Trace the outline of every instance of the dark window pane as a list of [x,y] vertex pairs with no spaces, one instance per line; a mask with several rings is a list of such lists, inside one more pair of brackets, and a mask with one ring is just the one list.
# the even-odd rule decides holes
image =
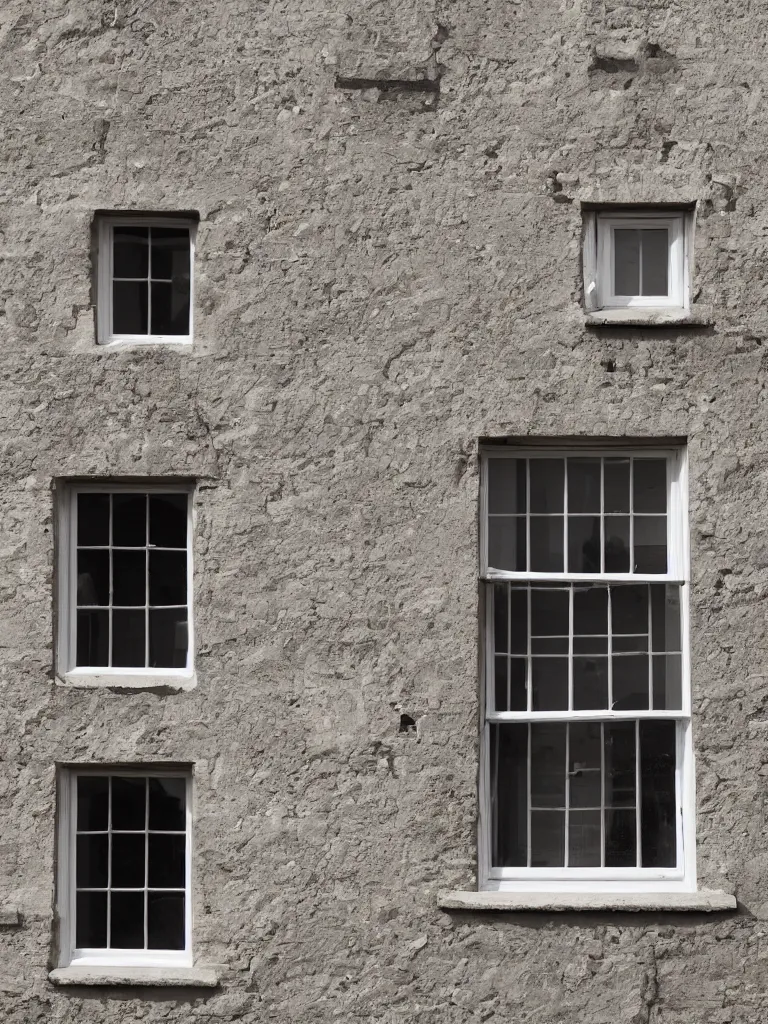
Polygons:
[[606,655],[608,650],[607,636],[574,636],[573,641],[573,653],[579,655]]
[[139,949],[144,948],[144,892],[113,892],[109,895],[111,899],[111,926],[110,947],[117,949]]
[[143,888],[145,880],[145,868],[144,864],[145,848],[145,833],[131,833],[127,834],[113,833],[112,838],[112,887],[119,888]]
[[130,778],[126,777],[112,777],[112,828],[119,830],[145,829],[145,790],[146,782],[143,777]]
[[508,705],[508,680],[509,658],[505,655],[495,656],[494,663],[494,694],[495,702],[494,706],[496,711],[504,711],[509,710]]
[[114,550],[113,555],[113,603],[117,606],[123,606],[146,605],[146,555],[144,550],[136,551]]
[[604,541],[605,545],[604,564],[604,572],[609,573],[630,572],[630,520],[628,516],[605,516],[604,523]]
[[508,710],[513,711],[522,711],[527,709],[526,663],[526,659],[519,657],[514,657],[510,659],[510,698]]
[[612,641],[612,649],[614,654],[623,653],[647,653],[648,649],[648,639],[647,635],[636,636],[624,635],[614,635]]
[[601,760],[602,746],[601,723],[574,723],[570,725],[569,744],[569,805],[573,808],[600,808],[602,800]]
[[564,473],[565,459],[537,458],[529,459],[530,485],[530,511],[537,514],[550,513],[562,513],[564,508]]
[[145,636],[145,613],[143,609],[138,611],[118,610],[113,610],[112,615],[113,624],[112,629],[112,667],[146,668]]
[[183,831],[186,827],[186,779],[177,777],[159,777],[149,779],[150,806],[149,811],[149,829],[172,831]]
[[513,587],[509,590],[511,635],[510,648],[510,653],[523,654],[527,653],[528,621],[528,596],[526,587]]
[[600,553],[601,543],[601,529],[599,516],[568,516],[568,572],[575,572],[596,573],[601,571]]
[[588,811],[571,811],[569,815],[569,858],[568,863],[570,867],[601,867],[601,813],[599,809]]
[[488,563],[490,568],[501,569],[511,571],[526,571],[526,521],[524,517],[489,517],[488,522]]
[[90,546],[109,545],[109,509],[110,499],[108,494],[80,493],[77,497],[77,545]]
[[86,549],[77,551],[77,606],[85,606],[92,605],[109,606],[109,550],[90,550]]
[[558,723],[531,724],[531,765],[530,772],[531,806],[541,808],[563,807],[565,803],[566,741],[567,725]]
[[149,502],[150,521],[149,526],[149,536],[150,544],[157,547],[169,547],[186,548],[187,542],[187,512],[189,498],[187,494],[158,494],[150,495]]
[[634,810],[606,810],[605,835],[605,867],[635,867],[637,862],[636,833],[636,815]]
[[541,811],[533,810],[531,814],[531,867],[560,867],[564,865],[564,833],[565,811]]
[[531,633],[535,636],[569,635],[569,588],[533,588],[531,592]]
[[523,724],[490,724],[491,797],[492,834],[493,840],[492,860],[494,866],[525,866],[527,862],[527,738],[528,726]]
[[642,229],[642,295],[647,296],[668,296],[668,272],[669,250],[668,229]]
[[507,597],[508,589],[506,584],[497,584],[493,588],[494,630],[494,649],[496,653],[507,653],[509,648],[508,627],[508,606]]
[[106,667],[109,663],[109,611],[77,611],[76,663],[78,667]]
[[526,459],[489,458],[488,463],[488,513],[524,514],[526,510]]
[[187,599],[187,553],[183,551],[161,551],[149,550],[149,593],[150,605],[157,606],[185,604]]
[[597,634],[607,636],[607,603],[608,591],[607,587],[587,586],[575,586],[574,591],[574,634],[579,635]]
[[80,949],[89,948],[105,949],[107,944],[107,892],[78,892],[76,898],[76,947]]
[[640,232],[635,229],[625,229],[615,228],[614,233],[614,293],[619,296],[637,296],[640,292]]
[[113,277],[118,278],[146,278],[148,274],[148,243],[149,229],[145,227],[121,227],[115,226],[113,230]]
[[604,513],[630,513],[629,486],[630,463],[628,459],[616,459],[606,458],[604,462]]
[[564,544],[562,516],[546,517],[532,516],[530,520],[530,541],[531,545],[530,562],[530,570],[538,572],[563,572],[563,548]]
[[634,571],[640,573],[667,573],[667,550],[666,537],[667,525],[666,516],[633,516],[634,538]]
[[556,654],[567,655],[569,652],[569,637],[532,637],[531,642],[531,650],[533,654],[556,655]]
[[148,897],[148,949],[180,950],[185,948],[185,898],[183,893],[167,893],[149,892]]
[[118,493],[113,495],[113,545],[120,547],[146,546],[146,498],[145,494],[127,493]]
[[608,657],[591,657],[575,656],[573,660],[573,705],[575,710],[583,710],[606,709],[608,705]]
[[613,634],[633,634],[648,633],[648,591],[646,585],[629,585],[627,586],[613,586],[610,590],[611,599],[612,629]]
[[188,612],[185,607],[175,609],[154,609],[149,611],[149,667],[185,668],[187,663],[188,639]]
[[601,510],[601,460],[597,458],[569,458],[567,462],[568,480],[568,513],[592,513],[599,514]]
[[620,656],[614,655],[612,659],[612,671],[613,675],[612,686],[613,701],[612,708],[617,711],[634,710],[647,710],[649,706],[649,660],[647,655],[626,655]]
[[190,275],[190,249],[189,228],[167,228],[153,227],[151,240],[152,254],[151,275],[153,279],[172,279],[180,278],[188,280]]
[[633,463],[633,512],[638,513],[651,513],[666,514],[667,508],[666,459],[650,459],[636,458]]
[[164,336],[171,335],[187,335],[189,331],[189,281],[174,282],[173,284],[153,281],[151,285],[151,334]]
[[676,726],[674,722],[645,721],[640,723],[641,829],[642,867],[676,867],[676,807],[675,784],[676,748]]
[[553,657],[537,656],[532,658],[532,691],[533,710],[537,711],[550,710],[568,710],[568,659],[564,657]]
[[605,747],[605,807],[634,807],[636,790],[635,735],[635,722],[604,723]]
[[185,884],[186,836],[180,835],[149,834],[149,886],[160,888],[184,888]]
[[652,633],[653,651],[658,652],[677,652],[681,650],[680,595],[680,587],[675,585],[651,584]]
[[140,281],[113,281],[113,334],[147,335],[148,323],[148,283]]
[[108,793],[109,781],[107,776],[80,776],[77,780],[77,831],[91,831],[106,830],[108,826]]
[[99,888],[106,887],[108,883],[108,847],[109,839],[108,834],[94,834],[78,835],[76,842],[76,885],[80,888]]
[[682,706],[682,661],[681,654],[653,655],[653,707],[657,710],[680,710]]

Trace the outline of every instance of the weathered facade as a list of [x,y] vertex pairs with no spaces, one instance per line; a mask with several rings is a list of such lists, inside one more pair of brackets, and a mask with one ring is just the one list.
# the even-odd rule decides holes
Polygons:
[[[765,601],[768,588],[764,271],[768,206],[764,177],[766,11],[744,0],[499,3],[275,4],[7,0],[0,15],[0,64],[3,84],[0,327],[2,796],[2,1019],[10,1024],[151,1021],[535,1021],[550,1024],[758,1024],[767,1013],[764,779],[768,773]],[[523,436],[687,437],[690,463],[691,633],[699,885],[736,893],[740,910],[729,914],[473,914],[440,910],[438,891],[476,888],[478,737],[478,439]],[[191,762],[194,766],[194,961],[219,966],[219,989],[57,988],[47,980],[57,954],[55,875],[57,764]],[[70,478],[195,479],[195,689],[179,693],[62,687],[55,675],[56,482]],[[701,322],[681,328],[587,327],[581,285],[582,203],[696,203],[693,297]],[[198,211],[194,346],[102,348],[95,341],[93,227],[95,210]]]

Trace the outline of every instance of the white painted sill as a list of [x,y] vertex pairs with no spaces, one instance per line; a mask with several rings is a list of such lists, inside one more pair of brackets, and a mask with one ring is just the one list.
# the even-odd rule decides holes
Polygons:
[[681,326],[690,327],[711,326],[714,322],[711,310],[706,307],[699,307],[693,310],[673,307],[662,308],[644,307],[633,307],[629,308],[592,310],[585,313],[585,322],[587,326],[653,326],[668,327]]
[[219,976],[214,968],[131,967],[71,967],[53,969],[47,977],[55,986],[120,986],[214,988],[219,985]]
[[702,890],[694,892],[587,893],[583,892],[565,892],[457,891],[443,892],[438,895],[438,905],[445,910],[529,912],[617,911],[632,912],[713,912],[734,911],[737,906],[735,897],[720,890]]
[[84,689],[108,689],[115,692],[130,691],[148,691],[163,695],[184,692],[194,689],[197,684],[196,674],[136,674],[113,672],[88,673],[73,671],[56,676],[56,684],[65,688]]

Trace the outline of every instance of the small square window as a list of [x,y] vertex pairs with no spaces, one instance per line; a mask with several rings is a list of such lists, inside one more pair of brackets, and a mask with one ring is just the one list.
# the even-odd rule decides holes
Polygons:
[[679,210],[617,211],[592,211],[586,214],[584,253],[585,302],[588,310],[636,310],[640,313],[657,310],[687,312],[689,305],[689,273],[690,245],[687,228],[691,217],[690,212]]
[[62,966],[79,965],[161,966],[166,965],[191,966],[190,922],[191,776],[188,770],[153,769],[67,769],[61,778],[59,903]]
[[102,345],[121,342],[170,343],[190,343],[192,338],[193,269],[195,221],[170,218],[103,217],[99,220],[98,279],[98,340]]
[[192,563],[191,550],[191,489],[185,485],[134,486],[130,485],[70,485],[63,494],[61,513],[59,669],[67,676],[122,675],[139,676],[192,675],[191,638]]

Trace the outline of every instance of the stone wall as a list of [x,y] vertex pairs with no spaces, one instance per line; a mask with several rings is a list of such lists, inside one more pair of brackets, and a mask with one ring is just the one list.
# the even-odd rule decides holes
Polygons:
[[[768,1011],[765,792],[768,758],[766,650],[768,451],[766,382],[768,205],[765,172],[768,11],[749,0],[500,0],[367,2],[115,0],[4,0],[0,14],[2,174],[0,178],[0,553],[0,876],[2,883],[0,1015],[7,1024],[246,1021],[610,1024],[762,1024]],[[481,436],[686,436],[689,440],[692,561],[691,617],[700,884],[736,892],[741,910],[729,915],[477,915],[439,911],[437,890],[475,886],[478,693],[477,444]],[[224,966],[216,992],[54,989],[46,977],[54,961],[55,787],[57,762],[191,761],[195,764],[195,959]],[[54,479],[73,476],[158,477],[196,477],[196,690],[171,696],[64,689],[53,682]],[[713,327],[636,330],[585,327],[581,298],[581,202],[696,201],[694,298],[712,313]],[[98,349],[93,331],[91,237],[94,210],[199,210],[194,348]],[[401,713],[414,718],[418,731],[399,732]]]

